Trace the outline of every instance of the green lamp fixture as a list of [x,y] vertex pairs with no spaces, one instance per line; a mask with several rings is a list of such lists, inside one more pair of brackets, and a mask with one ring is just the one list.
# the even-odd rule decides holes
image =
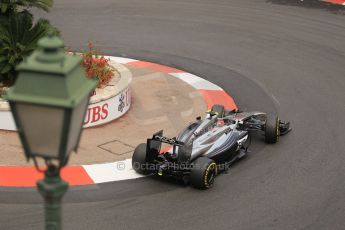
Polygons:
[[38,49],[18,66],[19,75],[14,86],[5,97],[9,102],[25,154],[27,159],[33,159],[37,170],[42,171],[38,166],[36,158],[43,158],[47,168],[44,172],[45,178],[37,182],[38,189],[44,198],[45,202],[45,229],[54,230],[61,230],[61,200],[68,187],[68,183],[62,180],[60,176],[60,169],[66,165],[69,159],[70,153],[77,150],[81,134],[83,121],[85,116],[88,105],[90,92],[96,87],[98,81],[88,79],[84,71],[81,66],[81,57],[74,55],[65,55],[63,42],[56,36],[50,35],[39,40],[38,45]]

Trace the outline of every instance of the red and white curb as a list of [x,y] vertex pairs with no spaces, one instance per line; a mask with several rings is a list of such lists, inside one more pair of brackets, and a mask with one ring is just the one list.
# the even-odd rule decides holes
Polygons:
[[323,0],[321,1],[326,2],[336,4],[344,5],[345,7],[345,1],[343,0]]
[[[131,159],[126,160],[109,163],[77,166],[68,166],[63,168],[61,172],[61,177],[73,186],[80,185],[87,185],[133,179],[143,177],[132,169],[131,163]],[[201,94],[209,109],[214,104],[223,104],[228,110],[237,109],[237,107],[233,99],[220,87],[202,78],[187,72],[174,68],[154,63],[119,57],[109,57],[109,58],[116,62],[130,66],[146,68],[158,72],[165,73],[182,80],[192,86]],[[37,180],[43,178],[43,174],[38,172],[34,167],[8,166],[0,166],[0,187],[31,187],[35,186]]]

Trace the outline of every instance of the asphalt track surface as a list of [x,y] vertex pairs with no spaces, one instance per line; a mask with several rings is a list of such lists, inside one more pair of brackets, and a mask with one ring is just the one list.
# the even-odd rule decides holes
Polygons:
[[[344,11],[327,5],[287,4],[295,1],[235,0],[231,1],[185,0],[164,1],[160,0],[91,0],[87,1],[59,0],[49,15],[50,21],[60,28],[66,44],[77,50],[84,48],[88,40],[96,41],[109,55],[124,56],[166,64],[194,73],[220,85],[232,95],[241,109],[278,112],[282,118],[290,119],[294,130],[274,145],[265,145],[257,138],[250,154],[231,168],[229,174],[219,175],[213,189],[202,191],[169,182],[148,178],[91,186],[72,188],[64,198],[64,229],[276,229],[345,229],[345,135],[345,24]],[[42,199],[34,189],[0,189],[0,229],[43,229],[43,212]]]

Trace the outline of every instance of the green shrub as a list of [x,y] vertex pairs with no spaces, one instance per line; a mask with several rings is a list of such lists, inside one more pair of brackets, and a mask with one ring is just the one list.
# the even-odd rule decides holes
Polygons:
[[12,11],[13,12],[17,12],[21,9],[18,8],[24,8],[26,9],[32,7],[44,10],[44,11],[48,12],[50,8],[51,8],[53,4],[53,0],[1,0],[0,5],[0,12],[1,14],[5,14]]
[[47,11],[52,5],[52,0],[6,0],[0,2],[0,78],[0,82],[5,82],[7,86],[13,84],[17,76],[17,72],[15,69],[16,65],[23,61],[25,57],[29,56],[37,47],[37,41],[49,33],[59,34],[58,30],[50,24],[48,20],[44,19],[38,19],[36,23],[34,23],[33,15],[26,9],[30,7],[35,7]]

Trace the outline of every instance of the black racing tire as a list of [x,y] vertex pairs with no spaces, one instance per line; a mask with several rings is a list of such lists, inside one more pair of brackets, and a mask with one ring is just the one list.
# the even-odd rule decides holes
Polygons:
[[148,169],[148,163],[146,159],[146,155],[147,145],[146,143],[140,143],[135,149],[132,158],[132,168],[137,172],[145,175],[150,173]]
[[211,111],[215,112],[217,113],[219,118],[223,118],[225,114],[225,109],[223,105],[218,104],[214,104],[211,109]]
[[265,130],[265,142],[268,143],[272,144],[277,142],[280,134],[279,133],[279,120],[278,116],[267,115],[266,117]]
[[214,183],[215,178],[217,174],[217,167],[216,163],[212,160],[206,157],[200,157],[194,161],[193,166],[191,170],[189,181],[192,186],[199,189],[203,189],[204,190],[212,187]]

